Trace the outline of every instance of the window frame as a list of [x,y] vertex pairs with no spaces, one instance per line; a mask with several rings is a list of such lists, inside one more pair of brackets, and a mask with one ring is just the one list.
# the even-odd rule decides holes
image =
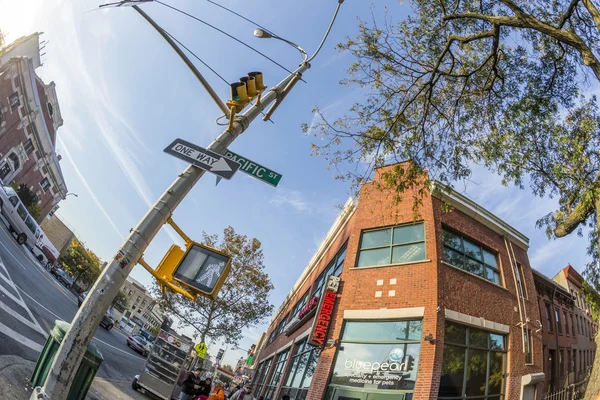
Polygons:
[[524,273],[523,266],[518,262],[517,261],[515,265],[517,282],[519,287],[519,288],[516,289],[519,290],[520,288],[521,293],[521,297],[525,299],[528,299],[527,291]]
[[[457,323],[452,321],[446,320],[444,330],[450,324],[456,325],[465,328],[465,343],[458,343],[448,340],[444,333],[444,349],[446,345],[464,348],[465,350],[463,373],[462,392],[460,397],[454,396],[450,396],[444,397],[439,395],[439,388],[437,398],[440,399],[467,399],[471,398],[484,400],[490,398],[506,399],[506,392],[508,360],[508,335]],[[485,395],[466,396],[469,363],[469,349],[487,352],[486,369],[486,380]],[[499,394],[489,394],[490,366],[492,353],[498,353],[503,354],[503,379]],[[487,348],[482,347],[470,344],[470,329],[475,329],[487,333]],[[503,347],[501,350],[493,349],[490,342],[490,335],[495,335],[502,336],[503,340]],[[442,358],[442,367],[443,365],[443,356]]]
[[565,321],[565,334],[566,336],[570,336],[568,321],[568,313],[567,311],[563,309],[562,312],[563,312],[563,316]]
[[8,98],[8,102],[11,110],[11,114],[13,112],[21,106],[20,99],[20,97],[18,91],[14,91]]
[[554,332],[554,326],[553,328],[554,322],[554,318],[552,314],[552,306],[548,303],[544,302],[545,307],[546,311],[546,316],[548,323],[548,330],[549,334]]
[[[424,220],[414,222],[362,230],[360,233],[360,238],[354,267],[358,269],[362,268],[379,267],[391,266],[423,262],[427,260],[427,251],[425,225]],[[421,260],[415,260],[397,263],[393,263],[393,251],[395,247],[402,247],[420,243],[423,243],[424,251],[424,258]],[[394,243],[394,229],[410,226],[416,226],[420,224],[423,228],[423,240],[400,243]],[[369,265],[359,266],[361,251],[368,251],[373,250],[384,249],[389,247],[389,257],[388,259],[389,263]],[[390,242],[388,245],[376,246],[363,248],[363,244],[364,234],[379,231],[384,231],[389,229],[390,233]]]
[[[264,383],[264,396],[270,398],[275,394],[283,376],[285,375],[286,367],[289,360],[289,348],[288,348],[276,354],[272,359],[274,360],[272,371],[268,380],[268,383]],[[270,395],[266,396],[269,391],[272,391]]]
[[558,307],[554,307],[555,317],[555,321],[558,335],[563,335],[561,322],[560,321],[560,311],[561,311]]
[[[294,344],[294,351],[289,360],[289,367],[286,372],[285,377],[282,382],[280,393],[280,396],[284,394],[290,394],[291,392],[295,392],[294,398],[298,398],[298,394],[302,391],[308,392],[309,387],[304,387],[304,383],[307,376],[307,372],[312,362],[316,357],[317,363],[320,356],[321,349],[319,347],[313,346],[307,343],[307,338]],[[302,371],[302,375],[300,379],[299,386],[292,386],[299,371],[298,365],[295,367],[295,360],[300,360],[307,354],[306,363]],[[291,376],[291,381],[289,387],[287,383]],[[316,369],[311,377],[315,375]],[[297,353],[297,349],[301,349]]]
[[[443,224],[442,229],[442,259],[444,263],[467,273],[478,277],[497,286],[505,288],[505,282],[503,276],[502,269],[499,262],[498,252],[488,247],[458,231]],[[482,265],[482,275],[479,275],[451,262],[446,260],[445,253],[446,248],[462,256],[479,263]],[[455,248],[445,243],[444,238],[444,232],[448,232],[453,235],[458,236],[461,240],[461,249]],[[466,239],[471,245],[479,247],[481,254],[481,259],[477,259],[466,253],[464,244]],[[487,278],[487,268],[489,268],[498,274],[498,283],[492,281]],[[485,262],[484,251],[490,254],[495,258],[496,265],[495,267]]]
[[527,328],[523,330],[523,334],[526,336],[525,341],[525,364],[529,365],[533,364],[533,342],[531,334],[531,329]]
[[576,335],[575,326],[574,317],[573,313],[570,313],[571,325],[571,327],[572,337],[574,337],[575,339]]
[[40,181],[40,185],[43,191],[46,192],[51,188],[51,186],[50,182],[48,178],[45,177]]
[[339,276],[343,270],[343,266],[347,252],[347,241],[338,251],[331,261],[330,261],[325,269],[321,272],[313,285],[312,292],[312,296],[321,296],[324,290],[325,284],[329,275]]

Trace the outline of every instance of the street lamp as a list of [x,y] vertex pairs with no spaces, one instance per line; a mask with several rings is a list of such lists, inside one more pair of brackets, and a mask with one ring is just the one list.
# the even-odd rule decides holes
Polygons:
[[75,193],[70,192],[72,193],[67,193],[65,196],[65,200],[66,198],[66,197],[70,195],[75,195],[73,196],[77,197],[79,196]]
[[257,28],[254,31],[254,36],[258,38],[268,39],[271,38],[277,39],[282,41],[286,43],[295,48],[302,53],[304,60],[305,63],[308,59],[308,55],[305,50],[296,44],[288,40],[274,34],[263,29]]

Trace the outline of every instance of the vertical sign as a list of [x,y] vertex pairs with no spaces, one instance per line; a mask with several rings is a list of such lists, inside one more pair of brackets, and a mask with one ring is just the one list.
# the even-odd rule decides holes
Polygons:
[[329,329],[334,308],[337,298],[337,293],[339,289],[340,278],[333,275],[330,275],[327,280],[324,294],[321,298],[317,311],[317,315],[313,322],[313,326],[310,335],[308,343],[321,348],[325,343]]

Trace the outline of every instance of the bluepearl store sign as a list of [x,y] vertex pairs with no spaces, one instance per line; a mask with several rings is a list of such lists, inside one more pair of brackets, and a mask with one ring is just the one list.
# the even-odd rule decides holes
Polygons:
[[331,381],[331,385],[378,390],[414,390],[420,352],[421,321],[347,321],[345,325],[342,340],[338,350],[333,376]]

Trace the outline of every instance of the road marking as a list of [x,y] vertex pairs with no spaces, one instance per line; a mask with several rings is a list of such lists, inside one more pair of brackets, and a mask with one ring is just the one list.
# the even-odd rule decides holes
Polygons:
[[[18,286],[16,286],[19,290],[37,304],[51,314],[57,318],[61,320],[65,321],[68,320],[58,315],[47,308],[41,304],[32,297],[21,288]],[[146,359],[135,355],[133,355],[127,352],[99,339],[94,337],[93,340],[95,340],[101,343],[127,355],[136,358],[144,360]]]
[[13,310],[0,300],[0,309],[2,310],[25,325],[38,332],[47,337],[47,333],[36,323],[32,322]]
[[11,338],[15,340],[21,344],[37,352],[41,352],[43,346],[31,340],[1,323],[0,324],[0,332]]
[[[45,274],[37,269],[38,268],[43,268],[36,264],[31,263],[36,267],[35,269],[46,279],[50,282],[66,297],[74,304],[77,304],[75,300],[73,300],[72,296],[66,293],[64,289],[54,280],[47,277],[45,273],[49,273],[44,269]],[[27,269],[4,244],[0,240],[0,244],[13,258],[23,269],[27,270]],[[13,243],[16,249],[22,250],[21,249]]]
[[0,286],[0,291],[4,293],[7,297],[20,306],[24,308],[26,308],[26,306],[22,299],[16,297],[1,285]]

